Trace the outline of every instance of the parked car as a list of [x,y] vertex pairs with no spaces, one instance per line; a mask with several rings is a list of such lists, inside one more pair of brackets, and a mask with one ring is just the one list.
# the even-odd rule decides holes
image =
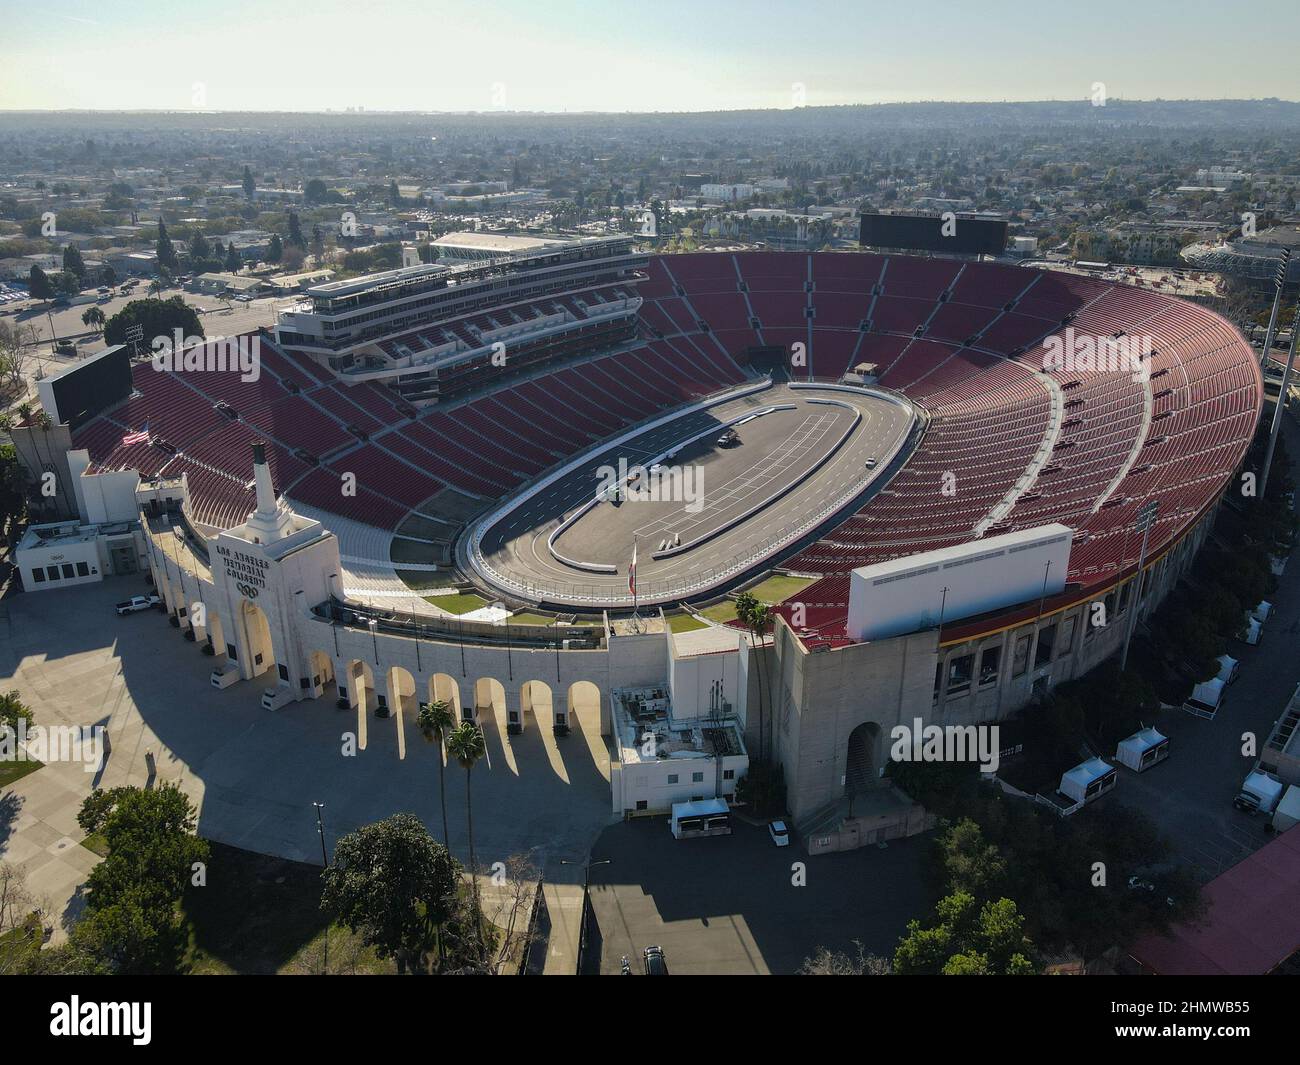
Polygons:
[[769,836],[777,847],[785,847],[789,845],[790,841],[788,828],[783,820],[774,820],[769,822],[768,827]]
[[665,957],[662,947],[655,945],[645,947],[643,954],[643,967],[646,975],[669,975]]
[[121,616],[146,610],[162,604],[159,596],[152,593],[146,596],[136,595],[127,600],[118,602],[115,607],[116,613]]

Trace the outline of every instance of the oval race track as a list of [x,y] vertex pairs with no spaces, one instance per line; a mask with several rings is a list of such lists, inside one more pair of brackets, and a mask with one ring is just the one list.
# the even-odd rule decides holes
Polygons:
[[[539,603],[590,609],[599,604],[631,604],[628,568],[636,542],[638,603],[646,605],[696,596],[763,564],[829,518],[884,483],[891,463],[906,443],[916,415],[903,401],[869,389],[777,386],[689,413],[583,457],[534,494],[487,515],[467,537],[467,560],[479,577],[497,592]],[[598,492],[633,473],[624,498],[597,500]],[[717,442],[730,424],[739,442],[726,448]]]

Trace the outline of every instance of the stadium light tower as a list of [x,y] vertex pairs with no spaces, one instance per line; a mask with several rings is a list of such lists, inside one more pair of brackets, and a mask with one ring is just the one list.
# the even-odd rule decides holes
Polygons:
[[1139,509],[1134,528],[1142,532],[1142,540],[1136,577],[1136,591],[1129,607],[1130,611],[1120,663],[1121,673],[1126,670],[1131,639],[1136,627],[1136,619],[1140,604],[1146,556],[1150,529],[1154,525],[1158,510],[1158,500],[1150,500]]
[[1290,248],[1284,248],[1275,277],[1275,297],[1273,303],[1260,362],[1261,367],[1266,366],[1268,360],[1275,335],[1276,325],[1282,297],[1282,292],[1286,282],[1289,266]]
[[1298,299],[1296,313],[1292,322],[1290,344],[1278,399],[1274,410],[1268,446],[1260,477],[1258,496],[1262,500],[1265,494],[1276,443],[1279,433],[1297,349],[1297,337],[1300,332],[1300,301]]

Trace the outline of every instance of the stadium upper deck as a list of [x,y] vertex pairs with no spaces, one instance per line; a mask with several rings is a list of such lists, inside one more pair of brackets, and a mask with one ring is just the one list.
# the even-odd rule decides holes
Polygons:
[[[1136,511],[1149,499],[1160,503],[1149,552],[1153,558],[1177,543],[1220,498],[1250,443],[1263,401],[1260,372],[1250,347],[1226,321],[1202,307],[1159,294],[1080,277],[993,264],[858,253],[740,253],[638,258],[615,256],[638,277],[593,286],[558,262],[554,291],[512,301],[518,276],[510,269],[467,284],[483,302],[462,322],[425,319],[415,332],[432,342],[464,328],[466,346],[514,325],[550,346],[492,378],[480,364],[465,397],[418,409],[392,387],[331,372],[285,340],[263,344],[263,375],[248,385],[231,376],[159,373],[146,363],[135,367],[137,396],[78,430],[73,443],[88,448],[99,468],[138,468],[144,476],[188,474],[196,520],[214,526],[234,525],[252,509],[248,442],[265,438],[277,488],[292,499],[388,530],[447,486],[485,500],[501,498],[557,462],[646,418],[744,381],[764,359],[779,356],[793,376],[836,381],[852,368],[872,363],[880,385],[899,391],[928,413],[928,430],[906,464],[868,504],[784,562],[787,568],[821,578],[804,592],[808,639],[843,640],[851,568],[1057,520],[1076,529],[1067,595],[1093,594],[1129,576],[1137,561]],[[1047,358],[1054,337],[1132,342],[1136,366]],[[624,311],[633,300],[635,336],[592,335],[605,303]],[[554,315],[583,325],[555,334],[536,321]],[[343,498],[336,487],[342,471],[357,473],[357,495]],[[444,297],[436,275],[413,274],[422,293]],[[150,440],[124,445],[122,437],[148,423]],[[491,297],[491,277],[507,286],[508,295]]]
[[500,366],[503,356],[516,368],[553,358],[566,345],[593,351],[632,338],[638,305],[634,284],[642,277],[647,257],[634,251],[630,236],[565,241],[528,253],[459,265],[421,264],[307,288],[308,305],[281,312],[274,331],[277,344],[290,353],[306,358],[346,381],[380,381],[407,399],[423,401],[462,392],[479,378],[473,370]]

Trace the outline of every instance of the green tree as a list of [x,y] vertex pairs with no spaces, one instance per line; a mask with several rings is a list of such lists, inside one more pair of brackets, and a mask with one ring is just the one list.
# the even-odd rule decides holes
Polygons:
[[151,298],[130,301],[107,321],[103,333],[105,341],[110,346],[125,343],[127,330],[136,325],[143,327],[144,344],[147,348],[155,336],[171,336],[176,327],[182,329],[184,336],[205,336],[200,320],[194,309],[185,304],[181,296],[177,295],[167,299]]
[[304,188],[304,201],[313,204],[322,203],[326,201],[328,195],[328,191],[324,182],[319,179],[311,179],[306,184]]
[[63,270],[74,274],[79,279],[84,279],[87,270],[79,249],[75,245],[67,244],[63,251]]
[[92,306],[85,311],[81,316],[82,322],[90,328],[102,333],[104,325],[106,321],[106,317],[102,309],[97,306]]
[[472,816],[472,798],[471,777],[474,766],[485,753],[484,737],[478,727],[473,722],[464,722],[451,732],[447,740],[448,752],[466,772],[466,786],[468,841],[470,860],[469,872],[473,893],[475,926],[479,929],[481,938],[481,913],[476,875],[477,871]]
[[227,248],[226,254],[225,267],[228,272],[236,273],[243,267],[242,259],[232,240]]
[[209,242],[202,232],[195,232],[189,243],[189,254],[192,266],[199,268],[210,259],[211,247]]
[[[0,444],[0,539],[4,539],[9,523],[21,521],[26,511],[26,499],[23,480],[22,470],[18,462],[16,448],[12,443]],[[0,415],[0,432],[5,432],[4,420],[7,416]]]
[[449,836],[445,795],[445,771],[444,744],[456,727],[454,713],[450,703],[445,700],[436,700],[422,705],[418,717],[418,725],[427,742],[437,744],[438,750],[437,754],[439,775],[440,805],[442,820],[444,846],[449,847]]
[[243,191],[246,199],[250,201],[254,200],[256,187],[250,168],[246,165],[243,170],[242,183]]
[[158,235],[156,245],[156,254],[159,267],[174,271],[179,268],[179,261],[172,242],[167,233],[165,223],[160,216],[158,224]]
[[34,264],[31,268],[29,275],[29,291],[32,298],[43,301],[51,299],[55,292],[54,287],[48,276],[39,265]]
[[77,823],[88,833],[101,833],[108,847],[108,856],[91,871],[87,883],[88,892],[86,913],[73,929],[73,942],[120,973],[176,972],[184,945],[179,903],[197,868],[208,862],[209,844],[195,836],[196,811],[186,795],[173,783],[154,789],[122,787],[92,793],[83,804]]
[[0,728],[17,729],[19,720],[25,720],[29,728],[34,722],[34,716],[30,708],[23,703],[17,690],[12,690],[5,693],[0,693]]
[[298,213],[290,211],[288,215],[288,230],[286,244],[305,250],[306,246],[306,241],[303,234]]
[[765,741],[766,708],[770,700],[770,692],[765,680],[766,636],[772,625],[770,608],[749,592],[741,592],[736,598],[737,617],[747,626],[751,639],[751,644],[758,649],[755,657],[759,675],[759,745],[758,756],[761,761],[767,761],[767,751]]
[[283,244],[281,238],[278,234],[273,234],[270,238],[267,255],[267,261],[273,263],[279,263],[283,256]]
[[941,854],[949,889],[966,891],[978,897],[987,897],[1004,883],[1006,872],[1006,865],[997,847],[987,842],[978,824],[969,818],[964,818],[942,832],[937,841]]
[[404,812],[362,828],[339,839],[333,864],[322,872],[324,887],[320,906],[374,946],[381,956],[394,958],[406,971],[420,969],[434,940],[434,932],[454,914],[460,869],[445,847],[435,841],[418,818]]
[[926,974],[962,975],[978,974],[1027,975],[1036,971],[1031,959],[1033,946],[1023,933],[1024,919],[1012,900],[1003,897],[980,906],[970,892],[958,891],[940,900],[936,907],[935,921],[928,929],[916,920],[909,922],[907,933],[899,942],[894,955],[894,971],[901,975]]

